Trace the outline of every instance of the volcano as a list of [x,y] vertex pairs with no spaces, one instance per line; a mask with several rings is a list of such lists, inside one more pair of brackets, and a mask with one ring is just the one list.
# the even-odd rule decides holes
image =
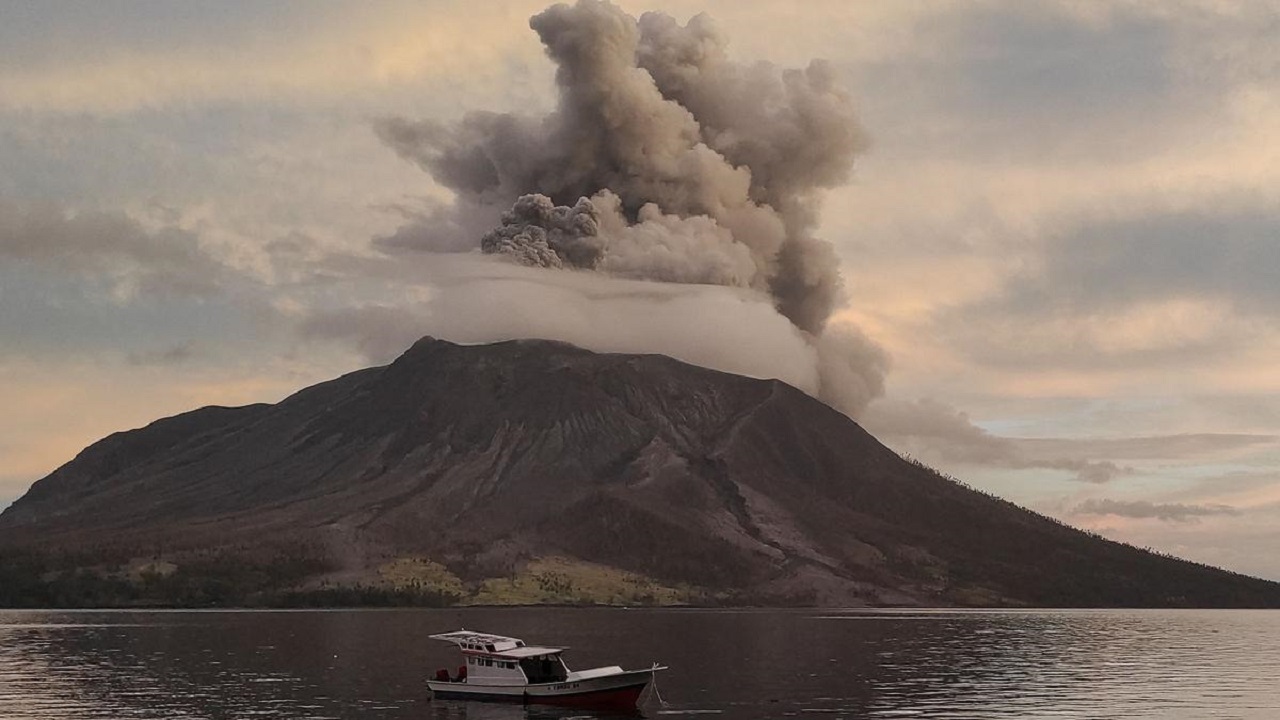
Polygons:
[[0,515],[0,558],[61,557],[55,573],[84,573],[126,584],[142,577],[153,584],[214,557],[253,568],[281,553],[305,560],[287,582],[295,590],[350,587],[445,588],[456,602],[684,602],[770,605],[1207,606],[1280,606],[1280,585],[1156,554],[1090,535],[966,486],[895,454],[847,417],[785,383],[716,372],[657,355],[599,354],[557,342],[526,340],[467,346],[424,337],[390,365],[361,370],[303,390],[274,405],[207,407],[104,438],[49,475]]

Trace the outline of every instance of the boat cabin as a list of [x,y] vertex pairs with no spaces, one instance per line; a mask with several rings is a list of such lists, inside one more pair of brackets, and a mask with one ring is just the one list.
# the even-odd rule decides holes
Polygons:
[[560,656],[565,647],[528,646],[520,639],[462,630],[429,636],[430,638],[455,643],[464,656],[465,664],[460,666],[456,676],[450,677],[447,670],[437,671],[437,681],[466,682],[475,684],[520,686],[537,684],[565,682],[570,673]]

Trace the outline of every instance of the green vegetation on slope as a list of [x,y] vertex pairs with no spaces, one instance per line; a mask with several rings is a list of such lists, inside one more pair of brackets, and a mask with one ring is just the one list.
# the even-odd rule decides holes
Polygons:
[[376,578],[364,582],[341,584],[319,579],[334,568],[304,553],[274,555],[264,561],[226,550],[175,560],[136,560],[121,564],[91,563],[89,558],[35,554],[0,554],[0,607],[61,608],[160,607],[359,607],[544,604],[605,605],[674,605],[690,603],[699,595],[691,589],[670,587],[633,573],[561,557],[534,559],[510,577],[486,579],[469,587],[445,567],[426,558],[410,556],[394,559],[376,568]]
[[688,604],[696,596],[693,591],[663,585],[643,576],[606,566],[559,557],[549,557],[532,561],[513,577],[488,579],[482,583],[477,593],[466,600],[467,604],[486,605],[563,604],[640,605],[671,605]]
[[326,562],[306,554],[275,554],[263,559],[226,551],[203,553],[176,561],[158,561],[109,564],[82,557],[44,555],[32,552],[0,554],[0,607],[36,608],[191,607],[441,606],[456,603],[458,595],[432,589],[386,586],[307,587],[306,580],[331,569]]

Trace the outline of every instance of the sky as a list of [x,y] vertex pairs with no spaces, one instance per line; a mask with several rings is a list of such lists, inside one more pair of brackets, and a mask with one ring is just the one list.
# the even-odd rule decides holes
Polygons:
[[[1105,537],[1280,581],[1280,317],[1280,9],[1267,1],[1091,0],[777,3],[721,0],[624,2],[627,14],[661,11],[683,23],[706,11],[738,64],[801,68],[820,57],[851,103],[862,142],[848,178],[822,193],[815,234],[830,243],[844,279],[844,298],[829,324],[854,332],[881,374],[859,389],[854,416],[887,444],[971,485]],[[201,406],[272,402],[313,383],[392,358],[423,334],[470,343],[536,333],[607,350],[671,351],[692,362],[806,384],[793,361],[808,347],[764,300],[701,286],[611,279],[485,261],[470,253],[407,253],[405,238],[440,218],[459,195],[388,140],[387,120],[463,125],[475,110],[541,116],[557,107],[556,69],[528,22],[547,3],[497,0],[345,3],[108,1],[0,4],[0,419],[0,507],[100,437]]]

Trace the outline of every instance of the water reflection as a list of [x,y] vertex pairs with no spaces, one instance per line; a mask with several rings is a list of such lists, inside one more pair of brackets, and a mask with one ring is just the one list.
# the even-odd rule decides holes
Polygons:
[[[326,612],[0,613],[0,717],[15,720],[102,718],[259,718],[297,720],[344,718],[507,720],[614,717],[738,719],[787,716],[980,718],[1021,717],[1280,718],[1275,679],[1280,673],[1280,613],[1219,611],[971,612],[805,612],[641,611],[546,609]],[[644,667],[657,660],[671,666],[640,711],[622,716],[577,710],[431,699],[423,681],[434,668],[456,665],[453,648],[426,639],[426,634],[463,627],[484,629],[572,647],[566,658],[572,668],[609,664]]]
[[524,706],[517,704],[493,703],[453,700],[434,700],[420,717],[436,720],[589,720],[595,718],[614,720],[622,720],[646,717],[645,713],[638,709],[629,712],[623,711],[607,711],[537,706]]
[[1280,706],[1273,679],[1280,668],[1280,656],[1274,649],[1280,637],[1280,614],[1215,611],[1086,611],[1054,613],[984,613],[905,615],[915,622],[894,624],[902,630],[888,647],[881,647],[874,691],[867,716],[900,716],[904,710],[939,718],[1028,716],[1198,718],[1210,714],[1218,717],[1265,718],[1275,717]]

